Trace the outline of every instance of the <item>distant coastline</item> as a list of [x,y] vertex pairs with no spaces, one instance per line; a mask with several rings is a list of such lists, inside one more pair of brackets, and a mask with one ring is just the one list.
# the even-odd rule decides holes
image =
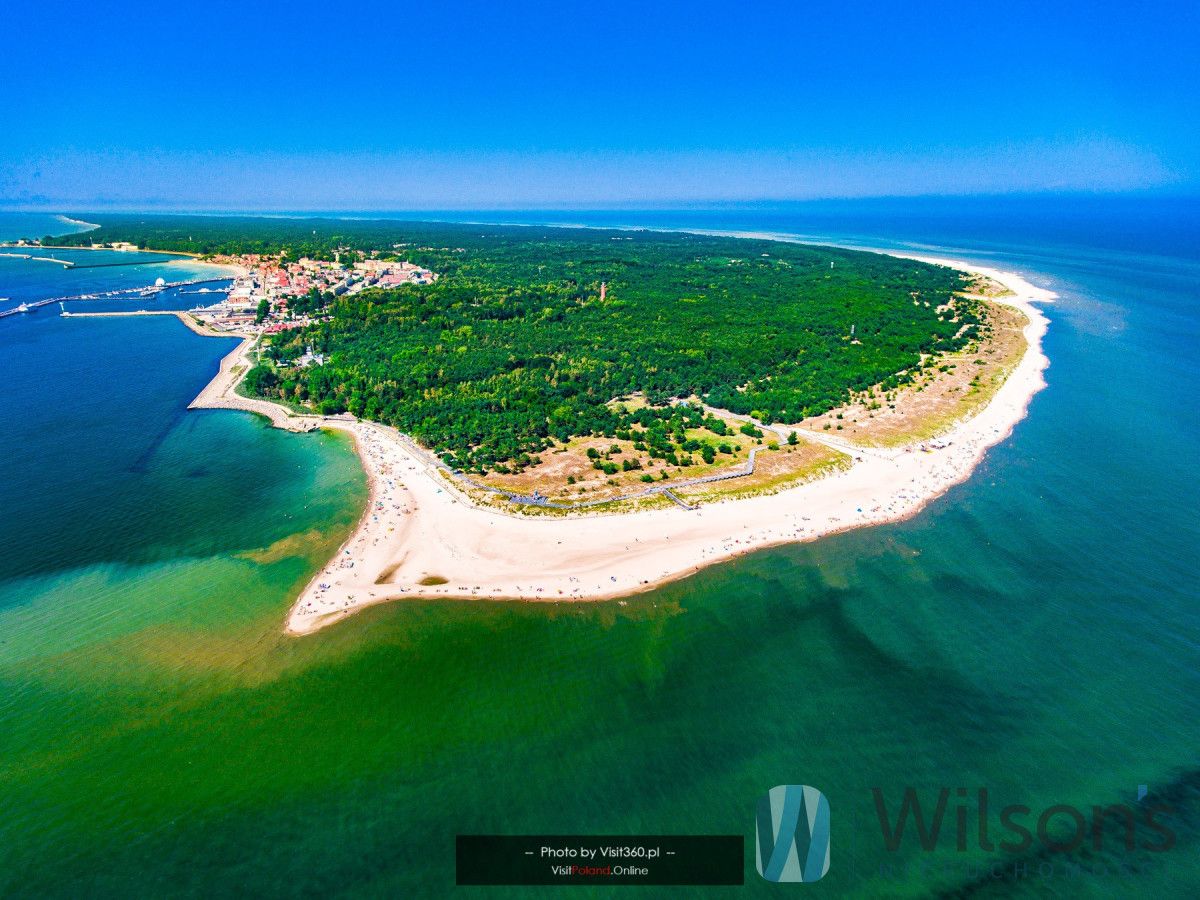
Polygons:
[[99,229],[100,225],[69,217],[58,213],[55,218],[65,223],[80,226],[82,226],[85,231]]

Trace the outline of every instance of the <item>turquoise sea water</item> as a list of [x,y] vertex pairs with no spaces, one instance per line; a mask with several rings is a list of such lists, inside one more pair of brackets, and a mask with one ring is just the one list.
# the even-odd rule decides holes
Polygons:
[[[229,347],[167,319],[63,320],[50,311],[0,322],[0,547],[0,896],[266,895],[441,896],[452,891],[455,833],[733,833],[747,835],[747,886],[679,895],[780,894],[753,872],[755,800],[774,784],[805,783],[822,789],[832,806],[832,869],[821,883],[793,889],[817,896],[1196,896],[1200,891],[1200,619],[1195,568],[1200,428],[1193,408],[1200,368],[1196,207],[1143,208],[1000,209],[752,210],[699,213],[551,214],[558,221],[777,231],[871,246],[917,247],[1019,270],[1061,294],[1050,315],[1048,384],[1010,440],[993,449],[973,477],[910,521],[753,555],[620,605],[409,603],[376,608],[303,641],[279,633],[291,594],[351,528],[365,493],[352,451],[335,436],[283,434],[242,413],[184,410]],[[1168,852],[1125,851],[1119,829],[1068,853],[956,848],[954,810],[988,788],[995,841],[1000,806],[1074,807],[1138,802],[1165,804],[1175,844]],[[879,788],[892,814],[910,785],[930,811],[943,786],[952,798],[936,849],[924,852],[911,832],[895,853],[884,849],[871,789]],[[0,259],[0,297],[53,296],[82,271]],[[162,265],[90,271],[107,285],[154,278]],[[0,235],[50,230],[4,216]],[[525,896],[524,890],[495,888],[475,896]],[[1059,814],[1050,830],[1061,837],[1070,817]]]

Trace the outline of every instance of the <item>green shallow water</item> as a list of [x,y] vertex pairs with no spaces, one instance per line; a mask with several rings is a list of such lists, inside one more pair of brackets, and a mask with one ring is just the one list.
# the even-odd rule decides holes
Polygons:
[[[1200,831],[1200,630],[1194,574],[1196,483],[1188,468],[1200,437],[1174,401],[1197,376],[1194,260],[1094,257],[1066,250],[985,258],[1049,272],[1063,299],[1051,311],[1049,383],[1012,439],[991,452],[974,477],[911,521],[753,555],[623,603],[538,606],[498,603],[406,603],[374,608],[309,638],[289,639],[280,631],[291,597],[352,528],[366,493],[352,449],[338,435],[286,435],[243,413],[182,411],[230,345],[197,337],[170,320],[66,321],[43,315],[0,325],[4,478],[0,506],[0,896],[441,896],[453,890],[455,833],[734,833],[747,835],[747,886],[704,894],[777,894],[786,889],[757,880],[751,855],[755,799],[776,783],[811,783],[831,799],[832,870],[820,884],[795,889],[819,896],[1194,896],[1200,888],[1197,848]],[[893,805],[909,784],[932,801],[939,787],[989,788],[994,806],[1132,803],[1139,783],[1172,808],[1177,845],[1168,853],[1081,850],[1064,856],[955,850],[951,818],[936,852],[883,849],[870,789],[880,787]],[[476,896],[525,896],[530,890],[471,889]],[[541,890],[536,895],[587,896],[589,889]],[[1137,406],[1137,428],[1116,412]]]

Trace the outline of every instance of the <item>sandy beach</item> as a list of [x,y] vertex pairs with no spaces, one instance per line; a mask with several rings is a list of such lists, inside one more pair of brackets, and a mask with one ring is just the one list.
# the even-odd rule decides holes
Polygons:
[[1055,296],[1014,274],[944,259],[910,256],[988,276],[1014,293],[996,301],[1019,307],[1028,317],[1026,354],[986,407],[941,437],[935,450],[850,448],[857,461],[843,472],[772,495],[710,503],[693,512],[679,508],[583,517],[520,516],[475,506],[409,441],[390,427],[364,421],[295,414],[274,403],[242,397],[235,392],[255,340],[247,338],[223,360],[217,376],[192,403],[191,408],[230,408],[266,415],[275,426],[297,431],[332,427],[352,434],[369,480],[369,503],[355,531],[297,598],[285,624],[289,634],[311,633],[370,605],[405,598],[470,598],[575,601],[598,600],[636,593],[754,550],[908,517],[970,474],[989,447],[1005,439],[1024,415],[1031,397],[1045,385],[1042,373],[1048,362],[1040,347],[1048,321],[1034,305]]
[[[202,259],[198,254],[186,254],[185,258],[168,260],[164,265],[185,266],[192,269],[200,268],[213,270],[215,277],[243,277],[249,274],[249,269],[243,265],[232,263],[219,263]],[[143,252],[167,252],[165,251],[139,251]]]

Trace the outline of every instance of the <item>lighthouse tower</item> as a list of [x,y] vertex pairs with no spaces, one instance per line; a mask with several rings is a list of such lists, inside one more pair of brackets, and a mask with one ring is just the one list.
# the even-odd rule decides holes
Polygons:
[[602,282],[600,290],[599,298],[601,302],[604,302],[606,298],[606,282]]

